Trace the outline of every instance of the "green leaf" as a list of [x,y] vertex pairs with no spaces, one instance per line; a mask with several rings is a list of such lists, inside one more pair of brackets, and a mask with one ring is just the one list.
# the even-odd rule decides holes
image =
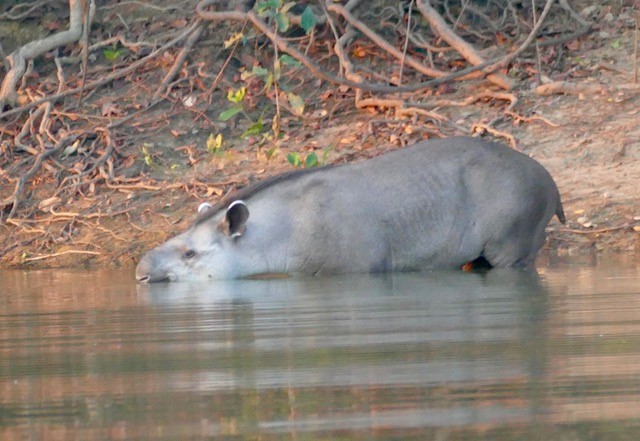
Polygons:
[[291,1],[283,5],[280,10],[283,14],[287,14],[291,8],[295,6],[297,2]]
[[263,13],[270,10],[275,10],[282,6],[282,0],[263,0],[265,1],[258,2],[255,7],[255,10],[259,13]]
[[313,13],[312,9],[308,5],[303,12],[301,16],[301,21],[300,25],[307,35],[310,33],[317,23],[317,19]]
[[616,39],[610,43],[611,47],[615,49],[619,49],[621,46],[621,41],[620,39]]
[[304,113],[305,104],[303,100],[300,96],[293,93],[287,93],[287,97],[290,104],[295,115],[300,116]]
[[228,120],[240,112],[241,112],[241,108],[239,107],[232,107],[222,112],[219,117],[219,120],[223,122]]
[[222,134],[219,133],[216,135],[212,134],[210,134],[207,140],[206,145],[207,150],[211,153],[216,153],[221,149],[223,142],[223,138]]
[[243,138],[260,134],[264,130],[264,126],[262,118],[259,118],[259,119],[245,130],[241,136]]
[[230,37],[224,41],[224,49],[228,48],[237,42],[243,39],[244,38],[244,34],[243,34],[239,32],[235,33]]
[[288,16],[285,12],[279,12],[275,14],[275,19],[277,26],[279,32],[286,32],[289,28],[290,22]]
[[287,156],[287,161],[293,165],[293,166],[298,167],[301,163],[302,162],[300,156],[297,152],[292,152],[294,153],[289,153]]
[[315,167],[319,165],[317,156],[315,152],[313,152],[308,155],[307,156],[305,162],[305,167],[309,168],[311,167]]
[[254,76],[265,78],[269,75],[269,71],[265,68],[260,66],[254,66],[251,71],[244,71],[241,75],[241,80],[245,80]]
[[287,54],[283,54],[280,58],[280,61],[283,65],[295,67],[300,67],[301,63],[297,60],[291,56]]
[[266,77],[265,82],[265,84],[264,91],[268,91],[271,87],[273,85],[274,79],[273,75],[271,74],[270,74]]
[[124,54],[124,49],[122,48],[118,49],[114,48],[115,49],[105,49],[103,50],[103,54],[105,57],[109,62],[113,62],[118,58]]
[[278,146],[274,145],[268,149],[265,153],[266,158],[269,160],[274,157],[278,150]]
[[253,75],[262,77],[266,77],[269,73],[269,72],[266,68],[259,66],[254,66],[252,70]]
[[228,92],[227,97],[228,101],[235,103],[240,103],[243,99],[246,93],[246,89],[247,88],[243,87],[237,90],[231,89]]
[[333,149],[334,147],[332,146],[326,147],[328,148],[323,149],[321,157],[321,163],[326,165],[328,157],[330,153]]

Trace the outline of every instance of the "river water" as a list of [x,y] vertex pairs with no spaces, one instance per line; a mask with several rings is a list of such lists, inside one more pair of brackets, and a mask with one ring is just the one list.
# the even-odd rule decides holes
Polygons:
[[538,275],[519,271],[495,270],[482,274],[434,272],[430,273],[303,279],[135,285],[132,271],[0,271],[0,440],[131,439],[344,440],[640,440],[640,264],[608,262],[592,265],[564,264],[539,268]]

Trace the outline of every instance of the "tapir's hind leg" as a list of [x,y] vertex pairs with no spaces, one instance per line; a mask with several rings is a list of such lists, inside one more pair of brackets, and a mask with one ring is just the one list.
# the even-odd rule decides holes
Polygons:
[[490,264],[494,267],[528,268],[534,266],[537,253],[542,246],[545,240],[545,230],[546,222],[537,222],[537,225],[532,225],[531,218],[523,222],[516,222],[506,231],[501,231],[500,235],[489,240],[485,245],[483,255]]

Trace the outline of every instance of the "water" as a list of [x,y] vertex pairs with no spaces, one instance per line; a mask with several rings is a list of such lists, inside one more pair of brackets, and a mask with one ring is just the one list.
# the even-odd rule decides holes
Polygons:
[[346,277],[135,286],[131,271],[100,272],[60,271],[0,272],[0,440],[114,439],[353,440],[637,440],[640,435],[640,265],[613,263],[593,266],[569,265],[541,268],[539,277],[516,271],[495,270],[485,274],[441,273]]

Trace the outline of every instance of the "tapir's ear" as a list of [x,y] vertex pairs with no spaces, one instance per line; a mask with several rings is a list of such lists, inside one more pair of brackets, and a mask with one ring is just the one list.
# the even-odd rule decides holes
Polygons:
[[200,204],[197,210],[197,214],[201,214],[213,208],[213,207],[210,203],[206,202],[204,202]]
[[223,222],[223,231],[232,238],[240,237],[245,232],[246,226],[246,222],[249,216],[249,211],[245,203],[240,200],[236,200],[228,206]]

